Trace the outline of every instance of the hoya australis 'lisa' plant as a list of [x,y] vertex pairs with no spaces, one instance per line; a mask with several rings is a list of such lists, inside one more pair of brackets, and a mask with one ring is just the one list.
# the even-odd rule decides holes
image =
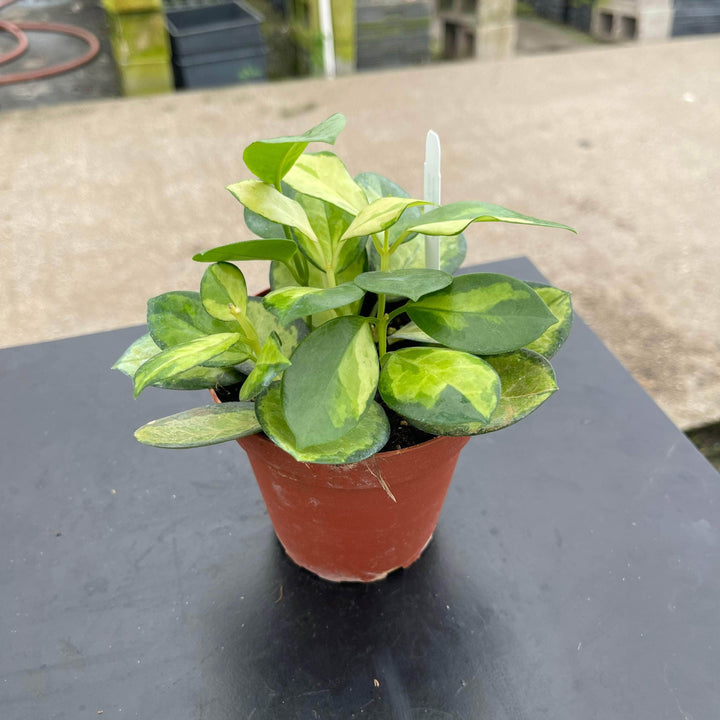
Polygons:
[[[114,366],[132,377],[135,396],[149,386],[183,390],[228,387],[235,393],[230,401],[196,408],[148,423],[135,432],[139,442],[164,448],[187,448],[219,443],[261,432],[301,463],[352,464],[387,449],[392,426],[418,429],[421,440],[431,435],[468,436],[499,430],[526,417],[557,389],[550,359],[567,337],[573,317],[569,294],[554,287],[529,283],[497,273],[454,274],[464,259],[466,241],[462,233],[471,223],[494,222],[572,229],[483,202],[457,202],[437,207],[410,197],[393,181],[368,171],[353,177],[335,153],[306,153],[309,143],[334,143],[346,120],[338,113],[303,134],[253,142],[242,155],[254,178],[227,187],[244,206],[246,224],[258,238],[210,249],[192,258],[208,265],[197,292],[171,291],[148,301],[148,332],[128,348]],[[248,297],[244,275],[235,262],[269,259],[271,291],[264,298]],[[424,236],[442,236],[441,269],[424,268]]]

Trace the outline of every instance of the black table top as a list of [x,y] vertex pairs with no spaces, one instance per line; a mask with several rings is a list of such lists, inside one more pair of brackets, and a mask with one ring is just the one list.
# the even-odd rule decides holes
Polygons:
[[[134,402],[128,379],[108,368],[141,330],[136,328],[0,351],[2,430],[0,434],[0,717],[4,720],[72,720],[96,717],[183,720],[355,718],[502,720],[714,720],[720,716],[720,477],[581,321],[576,321],[571,337],[554,361],[561,390],[530,418],[504,431],[474,438],[462,453],[434,541],[417,564],[374,585],[329,584],[292,565],[277,543],[244,453],[235,443],[188,451],[164,451],[137,445],[131,432],[147,420],[207,402],[207,395],[149,389]],[[542,279],[528,261],[519,259],[483,267],[529,279]]]

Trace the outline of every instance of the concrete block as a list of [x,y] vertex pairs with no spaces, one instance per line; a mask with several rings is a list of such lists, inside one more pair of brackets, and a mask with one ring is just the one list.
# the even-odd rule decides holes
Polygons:
[[485,24],[478,28],[476,39],[476,58],[483,60],[500,60],[509,58],[514,55],[517,42],[517,24],[513,22]]
[[444,40],[444,56],[451,58],[505,59],[514,55],[517,39],[516,8],[516,0],[439,0],[437,12],[437,16],[442,28],[442,33]]
[[673,15],[672,0],[602,0],[593,7],[591,23],[591,34],[598,39],[609,41],[653,41],[667,39],[671,35]]

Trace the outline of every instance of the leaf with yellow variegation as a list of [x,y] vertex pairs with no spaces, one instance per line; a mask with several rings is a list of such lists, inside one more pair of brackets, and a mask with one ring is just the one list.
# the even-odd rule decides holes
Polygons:
[[553,357],[564,343],[569,335],[573,321],[573,311],[571,297],[569,292],[541,283],[529,282],[528,284],[535,290],[559,321],[550,327],[538,338],[526,346],[529,350],[537,352],[549,359]]
[[336,318],[319,327],[299,345],[292,356],[292,365],[285,371],[282,382],[282,401],[287,422],[294,436],[299,449],[336,440],[350,431],[365,413],[376,392],[379,371],[378,356],[368,323],[360,316]]
[[218,355],[232,346],[240,339],[239,333],[220,333],[199,338],[163,351],[151,358],[140,366],[135,374],[133,381],[134,387],[134,395],[137,397],[143,389],[155,381],[170,378],[206,361]]
[[343,464],[360,462],[380,451],[387,442],[390,430],[389,423],[381,406],[373,401],[354,427],[347,433],[329,442],[314,444],[300,448],[285,418],[282,405],[282,398],[279,386],[275,383],[256,401],[256,412],[264,432],[273,442],[300,462],[323,464]]
[[553,394],[557,389],[554,371],[548,360],[541,355],[525,349],[508,354],[486,357],[485,359],[495,370],[500,378],[502,389],[499,403],[490,420],[480,432],[486,433],[498,430],[518,422],[535,410]]
[[136,440],[144,444],[162,448],[193,448],[211,445],[233,440],[259,432],[262,428],[256,417],[254,403],[236,402],[229,402],[196,408],[152,421],[138,429],[135,433]]
[[489,420],[497,406],[500,395],[500,381],[496,372],[487,362],[471,354],[446,348],[410,347],[386,354],[383,358],[379,384],[379,391],[385,403],[415,426],[431,434],[463,436],[477,434]]

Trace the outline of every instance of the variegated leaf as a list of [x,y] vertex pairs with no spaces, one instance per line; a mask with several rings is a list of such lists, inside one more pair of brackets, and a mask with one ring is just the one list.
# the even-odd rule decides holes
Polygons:
[[[383,176],[376,173],[367,172],[359,174],[355,178],[356,183],[362,187],[369,203],[383,197],[409,198],[408,193],[394,182]],[[417,206],[411,206],[404,211],[399,221],[388,228],[388,237],[390,246],[394,245],[406,228],[418,221],[421,216],[421,209]],[[392,264],[390,269],[399,269],[404,266]],[[412,234],[406,238],[406,242],[416,236]],[[379,255],[378,264],[371,269],[379,269]],[[417,267],[425,267],[424,263]]]
[[265,239],[270,239],[284,237],[284,230],[281,224],[271,221],[252,211],[245,207],[244,210],[244,218],[246,225],[252,234]]
[[[379,174],[371,172],[359,173],[355,178],[355,182],[362,188],[369,204],[383,197],[396,197],[405,198],[409,197],[406,191],[393,181]],[[416,212],[419,218],[419,210]]]
[[345,117],[338,113],[331,116],[326,120],[300,135],[279,137],[257,141],[249,145],[243,153],[243,159],[249,169],[262,180],[273,185],[277,186],[306,148],[310,142],[321,142],[333,144],[345,125]]
[[192,260],[200,262],[240,261],[265,260],[287,262],[292,259],[297,250],[295,242],[291,240],[274,238],[270,239],[251,240],[229,244],[211,249],[193,256]]
[[244,276],[241,270],[231,263],[225,262],[218,262],[207,268],[202,278],[200,292],[202,305],[210,315],[220,320],[227,321],[234,321],[234,315],[230,309],[231,305],[241,312],[245,311],[247,304],[247,288]]
[[383,197],[364,207],[357,215],[343,235],[344,240],[357,237],[372,235],[383,231],[398,221],[403,213],[410,207],[430,204],[425,201],[408,198]]
[[400,270],[367,272],[357,276],[354,281],[356,285],[364,290],[378,294],[384,294],[416,300],[425,295],[448,286],[452,281],[452,276],[441,271],[432,269],[417,268]]
[[362,299],[364,291],[352,283],[346,283],[333,288],[321,289],[320,288],[295,286],[271,292],[264,300],[264,305],[280,319],[284,324],[296,319],[301,318],[348,305]]
[[[202,304],[199,293],[188,291],[175,291],[152,298],[148,301],[147,325],[154,342],[163,350],[185,343],[191,340],[219,333],[233,333],[237,331],[237,323],[218,320],[209,315]],[[249,348],[239,341],[234,347],[203,364],[211,367],[227,367],[239,364],[249,358]]]
[[257,363],[240,390],[239,396],[240,400],[248,401],[253,399],[268,386],[282,372],[291,364],[282,351],[280,339],[277,333],[273,332],[262,347]]
[[383,357],[379,386],[380,394],[387,405],[405,418],[413,425],[431,434],[463,436],[477,434],[490,418],[498,403],[500,396],[500,381],[496,372],[488,363],[468,353],[444,348],[430,348],[412,347],[389,353]]
[[[296,281],[284,265],[273,261],[270,270],[271,287],[275,290],[296,285]],[[361,253],[350,266],[336,276],[337,282],[341,284],[349,282],[356,276],[367,269],[367,254]],[[307,286],[324,289],[323,279],[325,275],[313,266],[309,266]],[[337,316],[335,312],[331,310],[314,314],[312,318],[313,326],[318,327]],[[361,299],[345,307],[346,314],[357,314],[360,310],[362,303]]]
[[112,369],[117,369],[132,378],[139,367],[145,362],[155,355],[160,353],[161,349],[152,339],[151,334],[147,333],[136,340],[128,347],[117,361],[113,364]]
[[[222,386],[229,386],[243,381],[246,377],[233,367],[211,367],[197,366],[170,378],[155,381],[151,385],[155,387],[178,390],[196,390]],[[161,348],[153,341],[151,335],[147,333],[134,342],[123,354],[113,366],[113,369],[117,369],[132,378],[139,367],[148,360],[161,352]]]
[[280,388],[275,383],[256,402],[256,411],[264,432],[273,442],[300,462],[323,464],[342,464],[359,462],[379,452],[387,442],[390,430],[387,418],[381,406],[373,401],[355,426],[346,434],[329,442],[311,445],[303,448],[298,447],[296,440],[285,419]]
[[237,333],[221,333],[195,339],[188,342],[163,351],[151,358],[138,368],[133,378],[134,394],[136,398],[144,388],[157,380],[170,378],[206,361],[218,355],[235,344],[241,336]]
[[407,313],[412,321],[425,332],[443,345],[480,355],[498,354],[512,351],[526,345],[536,339],[557,320],[539,296],[525,283],[512,277],[493,273],[475,273],[455,277],[450,286],[408,304]]
[[412,321],[399,328],[390,334],[388,340],[391,343],[403,340],[411,341],[419,344],[434,345],[439,345],[439,343],[424,332]]
[[[263,346],[274,332],[280,340],[282,352],[286,357],[290,357],[298,345],[308,335],[308,329],[304,321],[299,319],[283,323],[263,305],[263,298],[255,297],[250,297],[248,302],[247,313],[249,319],[258,334],[259,341]],[[246,369],[243,365],[242,369]]]
[[270,221],[297,229],[313,241],[318,242],[315,234],[302,207],[294,200],[285,196],[268,183],[252,180],[247,180],[228,186],[227,189],[247,208]]
[[143,444],[164,448],[191,448],[217,444],[259,432],[261,427],[256,417],[253,403],[237,402],[230,402],[201,407],[179,413],[147,423],[135,432],[136,439]]
[[368,203],[362,190],[355,182],[338,156],[330,152],[320,152],[301,156],[285,177],[286,183],[297,192],[313,197],[335,206],[355,216]]
[[[411,233],[402,245],[394,248],[388,270],[428,267],[425,258],[425,237]],[[405,198],[409,197],[407,192],[389,179],[376,173],[360,173],[355,179],[365,192],[370,203],[382,197],[396,197]],[[466,254],[466,242],[464,236],[459,235],[445,238],[440,245],[441,252],[440,269],[452,275],[461,266]],[[410,207],[403,214],[400,220],[388,229],[390,247],[394,246],[405,229],[420,221],[422,215],[420,207]],[[372,242],[367,242],[370,270],[380,270],[380,257]]]
[[569,335],[573,321],[573,311],[570,293],[542,283],[529,282],[528,284],[537,292],[558,320],[559,321],[549,328],[538,338],[527,346],[528,349],[537,352],[549,359],[553,357],[564,343]]
[[331,320],[317,329],[299,345],[292,356],[292,364],[284,373],[282,384],[282,399],[286,419],[300,449],[333,441],[349,432],[362,417],[376,392],[379,370],[377,353],[368,324],[362,317],[350,316]]
[[336,255],[335,248],[340,243],[340,238],[352,219],[346,212],[334,206],[310,196],[299,194],[295,197],[305,211],[317,238],[317,243],[305,240],[302,236],[298,237],[298,244],[303,253],[312,261],[315,266],[324,271],[326,267],[335,267],[336,263],[332,260]]
[[[395,248],[390,258],[389,269],[394,270],[416,268],[425,268],[427,264],[425,258],[425,236],[414,235],[410,240]],[[460,234],[456,236],[444,237],[440,242],[440,270],[452,275],[459,269],[465,259],[467,247],[464,235]],[[370,269],[379,271],[381,264],[381,259],[372,242],[367,242]],[[397,226],[391,226],[390,231],[390,244],[393,244],[393,232]]]
[[437,208],[424,214],[419,222],[411,226],[410,230],[427,235],[456,235],[464,231],[471,223],[496,221],[501,222],[558,228],[577,232],[569,226],[524,215],[497,205],[470,201],[453,203]]
[[524,349],[508,354],[485,357],[485,359],[496,371],[500,378],[502,389],[499,403],[489,422],[480,432],[486,433],[498,430],[520,421],[536,409],[557,390],[554,371],[548,360],[541,355],[528,350]]

